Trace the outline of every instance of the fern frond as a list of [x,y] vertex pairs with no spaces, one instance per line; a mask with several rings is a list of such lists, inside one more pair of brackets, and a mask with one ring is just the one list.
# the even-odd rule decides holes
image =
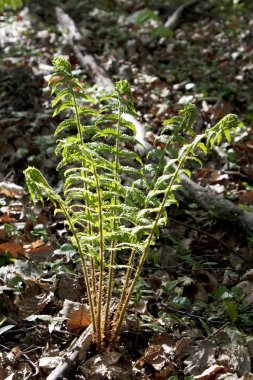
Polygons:
[[53,190],[50,186],[45,178],[39,170],[33,167],[28,167],[24,172],[26,179],[27,186],[32,199],[35,202],[39,201],[44,202],[44,198],[45,196],[56,206],[60,199],[61,199],[60,196],[56,195]]
[[64,110],[69,109],[73,109],[75,107],[75,103],[72,101],[64,101],[61,105],[56,108],[53,113],[53,117],[57,115]]

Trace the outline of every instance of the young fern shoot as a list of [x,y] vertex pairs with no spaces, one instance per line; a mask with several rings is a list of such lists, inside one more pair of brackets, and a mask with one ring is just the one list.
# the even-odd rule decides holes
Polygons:
[[[55,71],[50,80],[52,91],[57,96],[52,104],[55,108],[54,115],[64,112],[68,115],[55,131],[55,135],[64,135],[57,143],[56,154],[61,154],[61,160],[57,168],[64,170],[65,181],[63,195],[57,194],[38,170],[29,166],[25,171],[27,185],[33,201],[42,201],[46,197],[52,202],[58,212],[62,212],[66,220],[66,224],[72,235],[71,240],[79,252],[90,309],[94,340],[99,352],[117,342],[126,312],[151,246],[155,243],[160,227],[165,225],[167,221],[166,208],[176,203],[174,192],[180,185],[180,177],[183,173],[190,176],[191,172],[185,167],[188,162],[194,160],[201,164],[196,152],[201,149],[206,155],[208,148],[221,141],[223,135],[230,142],[230,131],[237,126],[237,117],[231,114],[222,119],[219,123],[196,136],[193,129],[197,110],[193,105],[187,106],[180,115],[167,121],[163,130],[157,141],[162,144],[162,150],[158,146],[148,153],[145,165],[133,148],[138,142],[135,137],[136,132],[135,125],[121,116],[125,113],[137,116],[134,106],[128,81],[121,81],[116,84],[113,94],[95,99],[88,95],[78,80],[73,77],[70,65],[63,57],[58,57],[53,60]],[[115,284],[116,274],[122,278],[120,285]],[[172,149],[175,139],[180,149]],[[191,142],[187,139],[186,136],[191,136]]]

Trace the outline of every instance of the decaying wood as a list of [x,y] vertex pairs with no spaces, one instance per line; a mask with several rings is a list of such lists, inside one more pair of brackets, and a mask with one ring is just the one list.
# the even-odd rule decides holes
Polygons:
[[196,5],[200,0],[191,0],[187,2],[178,7],[167,20],[164,25],[164,26],[173,30],[175,30],[179,25],[183,14],[190,8]]
[[74,371],[85,357],[92,344],[92,328],[90,325],[72,345],[72,346],[63,356],[62,361],[51,373],[46,380],[57,380],[61,379],[66,378]]
[[253,213],[248,212],[243,210],[239,207],[228,200],[227,200],[221,195],[219,195],[209,189],[204,188],[193,181],[184,174],[181,178],[181,182],[184,187],[184,193],[187,197],[192,199],[200,206],[207,211],[216,218],[222,220],[226,221],[228,223],[246,231],[246,233],[253,233]]
[[109,90],[109,91],[113,91],[114,87],[113,83],[108,76],[106,72],[97,62],[93,56],[88,53],[85,47],[85,43],[84,39],[75,24],[72,18],[67,14],[59,7],[55,8],[56,15],[60,30],[67,31],[66,35],[66,39],[73,49],[75,53],[77,58],[82,66],[83,67],[88,70],[91,76],[95,81],[99,85]]
[[23,188],[15,184],[6,182],[0,182],[0,194],[3,194],[8,197],[15,198],[22,198],[25,194],[25,192]]
[[[97,84],[105,89],[111,93],[114,89],[114,85],[111,79],[103,68],[102,68],[94,57],[94,56],[88,53],[85,47],[85,41],[75,24],[73,19],[60,8],[56,7],[55,9],[56,15],[60,30],[67,30],[67,39],[69,44],[72,48],[81,66],[88,71],[90,78]],[[142,144],[143,148],[138,149],[139,153],[149,149],[150,145],[145,139],[145,127],[132,115],[124,113],[122,117],[128,121],[132,122],[136,126],[137,132],[136,139]]]

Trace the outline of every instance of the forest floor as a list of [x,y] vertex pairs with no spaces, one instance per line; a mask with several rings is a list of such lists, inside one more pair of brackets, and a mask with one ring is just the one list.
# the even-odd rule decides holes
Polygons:
[[[253,212],[253,143],[252,134],[253,104],[252,100],[253,88],[253,27],[251,2],[213,1],[197,2],[185,11],[170,28],[166,27],[170,15],[184,2],[142,1],[92,0],[88,2],[75,0],[67,1],[47,0],[41,4],[34,1],[20,11],[4,11],[0,13],[0,276],[0,380],[29,379],[46,379],[68,351],[68,347],[87,325],[83,308],[87,300],[82,274],[75,249],[69,242],[63,221],[55,216],[51,204],[33,206],[27,193],[23,171],[30,164],[42,171],[54,187],[61,191],[64,178],[55,170],[58,160],[54,153],[55,144],[54,131],[61,120],[59,116],[52,118],[51,98],[48,80],[53,71],[52,57],[62,54],[69,60],[77,76],[86,86],[96,84],[96,79],[87,67],[82,66],[75,51],[69,42],[67,31],[57,21],[55,7],[61,7],[74,21],[83,38],[81,44],[85,52],[95,57],[114,83],[121,79],[127,79],[131,86],[136,106],[146,130],[146,139],[150,142],[161,129],[163,122],[177,113],[185,104],[194,103],[198,110],[196,131],[200,132],[229,113],[236,113],[240,120],[231,144],[224,143],[209,154],[203,167],[194,171],[193,180],[237,205],[244,211]],[[186,199],[183,191],[179,196],[179,206],[168,211],[168,225],[162,231],[157,245],[150,254],[138,284],[135,298],[130,306],[117,351],[96,355],[91,350],[76,370],[68,375],[67,379],[194,379],[205,380],[228,379],[253,379],[253,231],[242,231],[232,220],[223,221],[201,208],[196,201]]]

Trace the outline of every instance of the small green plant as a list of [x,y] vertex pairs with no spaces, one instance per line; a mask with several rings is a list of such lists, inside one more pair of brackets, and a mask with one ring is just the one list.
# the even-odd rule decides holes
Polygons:
[[19,236],[20,234],[20,232],[16,226],[8,223],[5,223],[4,226],[4,230],[6,231],[8,238],[15,238]]
[[14,9],[15,10],[21,7],[22,7],[23,3],[22,0],[0,0],[0,10],[6,8],[6,7],[10,7]]
[[[56,72],[51,76],[52,93],[57,93],[53,103],[55,116],[64,110],[68,116],[56,129],[55,135],[66,134],[66,130],[76,130],[73,134],[57,141],[56,153],[62,155],[58,168],[64,170],[65,182],[63,195],[57,194],[38,170],[29,166],[25,171],[26,181],[33,201],[42,201],[46,197],[54,204],[56,213],[60,212],[64,214],[67,226],[71,234],[71,241],[79,253],[89,302],[94,339],[99,351],[112,346],[117,342],[127,308],[132,297],[150,249],[159,236],[159,228],[167,223],[166,208],[177,202],[173,193],[180,185],[180,177],[183,173],[190,176],[191,172],[184,167],[192,160],[202,163],[196,155],[199,149],[206,153],[208,148],[221,141],[223,134],[230,142],[230,131],[237,126],[237,117],[231,114],[227,116],[216,125],[207,129],[205,133],[196,136],[192,127],[195,121],[196,110],[193,105],[187,106],[179,115],[167,121],[160,136],[156,141],[156,147],[149,152],[145,165],[133,148],[138,142],[135,137],[136,132],[135,125],[123,117],[127,113],[138,117],[135,110],[128,81],[121,81],[117,83],[113,94],[97,99],[92,98],[72,75],[70,64],[62,57],[57,57],[52,61]],[[178,149],[171,149],[176,138]]]

